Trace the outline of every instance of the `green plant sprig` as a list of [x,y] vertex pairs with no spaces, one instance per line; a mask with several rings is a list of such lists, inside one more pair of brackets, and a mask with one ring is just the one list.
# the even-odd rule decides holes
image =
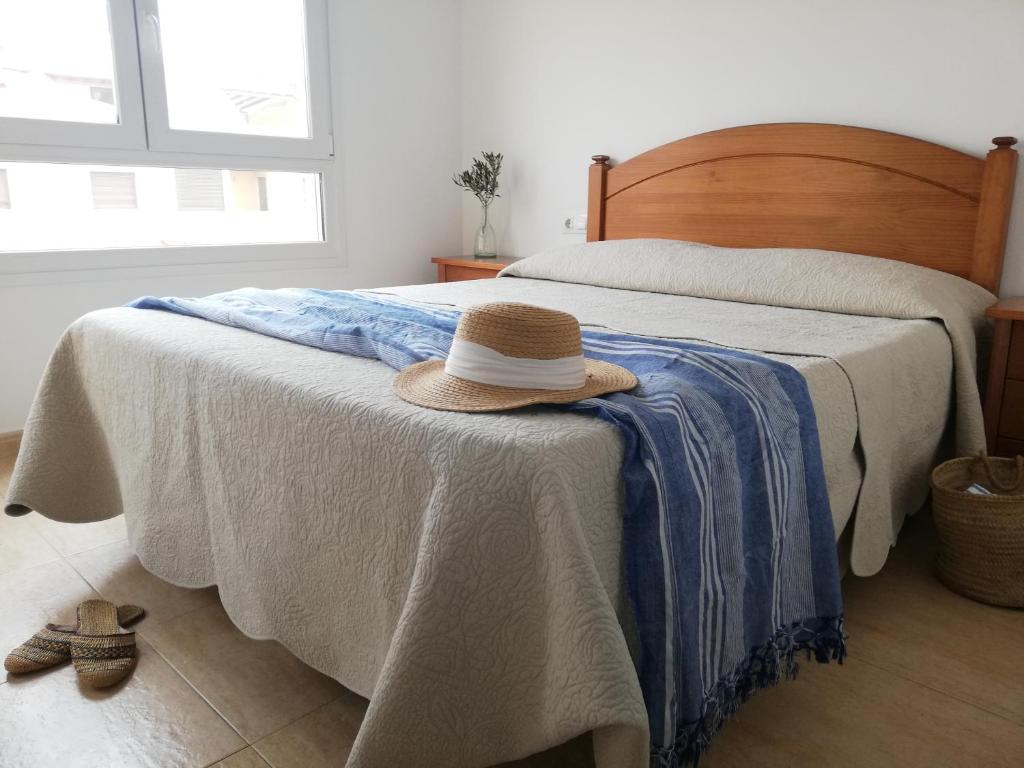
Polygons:
[[498,197],[499,179],[503,158],[501,153],[482,152],[482,159],[474,158],[470,169],[454,174],[453,181],[456,185],[472,193],[480,200],[481,204],[486,206],[490,205],[494,198]]

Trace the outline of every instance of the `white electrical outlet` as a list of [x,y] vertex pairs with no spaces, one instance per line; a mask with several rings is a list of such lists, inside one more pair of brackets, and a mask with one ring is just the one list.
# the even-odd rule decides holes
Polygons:
[[574,214],[565,218],[563,222],[563,232],[566,234],[585,234],[587,229],[587,222],[588,218],[587,214]]

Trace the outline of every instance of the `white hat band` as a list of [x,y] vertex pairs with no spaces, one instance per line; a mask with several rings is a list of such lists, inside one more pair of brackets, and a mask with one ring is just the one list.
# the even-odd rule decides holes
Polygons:
[[575,390],[586,385],[586,367],[583,355],[548,360],[509,357],[493,349],[464,339],[456,337],[453,341],[445,366],[445,372],[452,376],[482,384],[523,389],[560,390]]

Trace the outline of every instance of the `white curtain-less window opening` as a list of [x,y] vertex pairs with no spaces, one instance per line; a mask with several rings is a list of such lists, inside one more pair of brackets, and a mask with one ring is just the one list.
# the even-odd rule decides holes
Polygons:
[[326,0],[52,0],[42,3],[0,0],[0,275],[72,269],[294,259],[337,260],[340,254],[331,124]]

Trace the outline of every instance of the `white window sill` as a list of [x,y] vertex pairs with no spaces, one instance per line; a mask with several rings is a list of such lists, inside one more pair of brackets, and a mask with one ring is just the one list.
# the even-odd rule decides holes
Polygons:
[[300,270],[322,268],[341,268],[347,265],[342,249],[332,244],[320,242],[221,246],[191,246],[187,247],[57,252],[0,253],[0,287],[7,287],[104,281],[134,277],[152,277],[191,274],[217,274],[252,271]]

